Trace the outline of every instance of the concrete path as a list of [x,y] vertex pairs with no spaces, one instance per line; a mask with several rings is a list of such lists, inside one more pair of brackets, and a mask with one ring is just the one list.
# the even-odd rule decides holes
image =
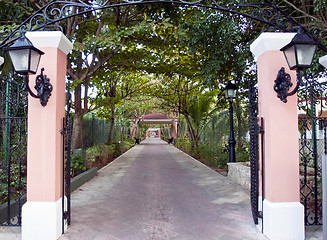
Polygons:
[[219,174],[208,168],[177,149],[158,139],[149,138],[123,155],[104,169],[92,180],[84,185],[76,192],[72,194],[72,224],[66,233],[59,240],[115,240],[119,239],[123,240],[161,240],[165,239],[188,240],[210,240],[214,239],[235,240],[257,240],[266,239],[256,228],[252,222],[248,194],[240,187]]
[[[251,216],[248,192],[239,186],[175,148],[158,139],[147,139],[117,159],[99,172],[97,176],[72,194],[72,224],[60,240],[151,240],[162,240],[166,239],[181,240],[262,240],[266,239],[254,225]],[[0,240],[21,240],[20,228],[0,227]],[[318,229],[312,229],[307,239],[322,239],[322,235],[315,234]]]

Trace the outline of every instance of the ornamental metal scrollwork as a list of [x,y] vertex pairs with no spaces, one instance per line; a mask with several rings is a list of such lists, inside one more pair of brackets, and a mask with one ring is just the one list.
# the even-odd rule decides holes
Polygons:
[[279,71],[277,75],[277,77],[275,81],[274,87],[273,87],[275,92],[277,93],[277,97],[280,98],[281,101],[285,103],[287,102],[287,96],[290,96],[289,92],[288,92],[291,86],[292,88],[293,84],[291,81],[291,79],[290,74],[286,73],[284,67],[282,67]]
[[29,91],[27,92],[34,98],[40,99],[40,103],[44,108],[47,104],[49,98],[50,98],[53,87],[51,83],[50,84],[50,79],[45,75],[43,74],[44,70],[44,68],[41,69],[41,74],[37,76],[35,81],[36,81],[34,88],[36,89],[37,93],[38,94],[33,93],[29,86],[29,79],[28,75],[24,75],[24,83],[25,91]]
[[36,84],[34,88],[36,89],[37,93],[37,97],[40,98],[40,102],[43,107],[47,105],[48,99],[50,98],[53,87],[51,83],[50,84],[50,79],[45,75],[43,74],[44,68],[41,69],[41,74],[36,77]]
[[[118,3],[114,4],[110,1],[104,1],[101,3],[95,3],[93,0],[92,3],[86,3],[80,0],[76,1],[55,1],[49,2],[27,19],[16,28],[13,29],[11,26],[5,26],[1,32],[0,30],[0,48],[3,48],[23,35],[26,31],[34,31],[50,29],[64,30],[58,23],[69,18],[94,12],[110,8],[132,5],[144,4],[167,3],[183,5],[189,5],[207,8],[228,13],[242,16],[246,18],[261,22],[270,27],[283,32],[295,32],[298,27],[305,28],[298,22],[273,3],[267,0],[260,2],[246,3],[242,1],[224,6],[222,6],[215,0],[147,0],[122,0]],[[318,39],[315,36],[316,32],[309,33],[314,39]],[[71,9],[79,9],[75,13]],[[320,47],[327,50],[322,44]]]

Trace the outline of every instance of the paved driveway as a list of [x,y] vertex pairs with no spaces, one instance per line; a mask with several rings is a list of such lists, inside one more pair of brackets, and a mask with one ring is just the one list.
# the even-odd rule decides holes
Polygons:
[[96,177],[84,185],[77,191],[72,194],[72,223],[67,232],[59,240],[101,240],[121,239],[128,240],[161,240],[165,239],[188,240],[210,240],[214,239],[235,240],[257,240],[266,239],[255,226],[252,221],[248,194],[245,190],[214,171],[198,162],[174,147],[158,139],[151,138],[146,140],[123,155],[108,166],[100,171]]

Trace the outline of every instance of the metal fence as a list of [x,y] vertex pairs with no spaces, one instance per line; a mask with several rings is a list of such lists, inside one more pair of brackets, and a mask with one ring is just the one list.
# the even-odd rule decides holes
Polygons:
[[304,206],[305,214],[305,225],[322,225],[322,189],[321,185],[322,177],[322,170],[321,165],[323,155],[327,154],[327,136],[326,132],[327,124],[327,119],[326,92],[327,88],[326,83],[320,83],[314,80],[304,81],[304,85],[298,94],[299,118],[299,143],[300,165],[300,196],[301,202]]
[[26,199],[26,170],[27,136],[27,95],[21,82],[17,81],[20,79],[9,78],[1,79],[0,92],[0,175],[0,204],[0,225],[13,226],[21,226],[21,208]]
[[[205,156],[205,159],[208,164],[215,166],[226,167],[229,157],[229,151],[228,140],[230,131],[229,116],[229,111],[224,111],[212,117],[200,130],[200,138],[199,145],[197,150],[193,149],[199,153],[199,155]],[[243,108],[239,108],[234,110],[234,128],[236,143],[235,149],[236,151],[236,161],[249,161],[249,144],[248,109],[247,107]],[[178,128],[178,138],[184,138],[189,139],[187,124],[184,118],[181,116]]]
[[322,225],[322,203],[321,172],[321,161],[324,154],[326,154],[326,125],[324,126],[322,131],[324,132],[323,136],[318,136],[317,131],[317,121],[321,120],[326,121],[326,118],[320,118],[319,120],[315,117],[299,117],[300,137],[299,141],[300,151],[300,184],[301,202],[304,206],[305,212],[305,221],[306,225]]
[[[212,164],[217,165],[223,165],[227,163],[229,158],[229,150],[228,141],[230,132],[229,111],[224,111],[211,118],[202,131],[201,138],[201,142],[203,145],[204,150],[207,156],[213,161]],[[248,115],[248,108],[239,108],[234,110],[234,131],[236,143],[235,147],[236,161],[240,162],[249,161],[249,138]]]
[[96,114],[91,113],[86,115],[83,118],[83,148],[85,149],[105,142],[108,140],[109,134],[110,124],[105,121],[106,120],[101,120],[94,115]]
[[[110,129],[110,123],[109,123],[104,120],[97,117],[96,117],[94,113],[88,113],[90,114],[86,114],[83,118],[83,126],[82,124],[83,130],[83,149],[85,149],[94,146],[99,145],[108,141]],[[114,127],[114,134],[113,141],[117,141],[116,142],[120,141],[120,135],[121,127],[120,125],[116,123]],[[129,129],[125,127],[123,131],[124,136],[129,136]]]

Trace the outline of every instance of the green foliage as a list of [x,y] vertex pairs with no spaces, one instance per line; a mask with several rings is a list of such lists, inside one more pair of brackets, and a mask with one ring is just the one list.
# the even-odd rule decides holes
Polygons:
[[[208,118],[207,122],[199,128],[202,129],[198,146],[193,146],[185,127],[186,123],[185,118],[181,118],[180,125],[182,136],[176,140],[176,146],[181,149],[189,153],[196,158],[197,158],[204,162],[210,166],[216,166],[220,168],[226,169],[229,158],[228,138],[229,138],[229,111],[225,111]],[[236,155],[236,162],[242,162],[249,161],[249,140],[247,139],[248,125],[248,118],[247,109],[241,108],[235,110],[235,115],[239,116],[234,118],[234,126],[235,136],[237,143],[235,147]]]
[[208,10],[200,10],[196,12],[186,21],[181,26],[186,32],[182,39],[184,44],[188,46],[192,54],[198,55],[203,63],[203,67],[201,72],[202,76],[201,79],[206,85],[212,87],[217,86],[216,79],[220,83],[226,83],[228,79],[233,79],[237,80],[241,79],[242,75],[253,63],[253,57],[248,48],[249,44],[256,37],[249,33],[250,27],[250,22],[243,19],[243,18],[226,14],[222,14]]
[[183,150],[188,152],[192,149],[192,145],[190,141],[189,142],[189,138],[185,135],[181,138],[177,138],[175,141],[175,146]]
[[[229,115],[229,111],[224,111],[214,116],[208,123],[204,128],[203,132],[201,136],[201,142],[208,144],[214,144],[218,146],[222,149],[228,149],[228,141],[230,128]],[[249,161],[249,139],[247,138],[248,128],[248,112],[247,108],[236,108],[234,112],[234,131],[236,142],[236,161]]]
[[132,139],[128,139],[130,140],[124,140],[122,144],[121,143],[121,148],[126,149],[130,149],[133,145],[134,147],[134,140]]
[[327,2],[324,0],[313,0],[314,11],[317,13],[322,12],[327,10]]
[[[11,199],[14,199],[21,196],[26,193],[26,186],[27,182],[26,175],[26,165],[22,164],[22,165],[16,163],[12,163],[10,169],[10,187],[12,191],[11,192]],[[0,172],[0,203],[4,203],[8,201],[8,176],[6,172],[1,169]],[[21,171],[21,176],[20,174]]]
[[[180,138],[175,140],[175,146],[182,150],[187,152],[195,158],[207,164],[205,165],[218,167],[223,169],[227,169],[227,164],[229,160],[229,155],[228,146],[223,144],[208,143],[200,142],[197,148],[193,148],[191,143],[187,137],[183,137],[185,138]],[[247,146],[244,148],[236,148],[236,153],[238,157],[236,162],[242,162],[249,161],[249,150]]]
[[71,154],[71,166],[70,173],[71,177],[73,177],[85,171],[86,169],[86,167],[84,165],[84,161],[83,157],[79,154]]
[[134,141],[132,140],[125,140],[122,142],[114,142],[107,144],[102,144],[95,146],[89,147],[91,148],[86,149],[86,167],[90,167],[98,164],[99,165],[104,165],[114,158],[119,156],[122,152],[122,151],[130,148],[134,145]]
[[188,137],[184,136],[183,138],[179,138],[175,140],[175,146],[191,155],[195,158],[198,159],[206,164],[206,165],[211,166],[219,167],[225,169],[227,165],[228,159],[228,152],[224,146],[220,145],[216,145],[213,143],[209,144],[200,142],[197,148],[192,148],[192,144]]
[[217,109],[213,109],[214,96],[214,92],[212,91],[207,91],[191,100],[193,101],[189,108],[188,113],[190,121],[188,123],[187,121],[189,129],[193,129],[193,133],[189,132],[194,135],[191,139],[193,143],[193,145],[197,146],[199,140],[204,127],[210,119],[213,114],[216,110]]
[[13,0],[0,0],[0,21],[2,24],[5,23],[8,25],[14,26],[19,24],[29,16],[36,10],[36,6],[30,3],[32,2],[28,0],[19,0],[21,1]]
[[105,144],[100,144],[102,145],[93,146],[87,149],[86,152],[86,158],[87,164],[90,162],[96,162],[99,158],[101,156],[105,156],[110,154],[114,152],[112,147],[109,147],[109,146]]

